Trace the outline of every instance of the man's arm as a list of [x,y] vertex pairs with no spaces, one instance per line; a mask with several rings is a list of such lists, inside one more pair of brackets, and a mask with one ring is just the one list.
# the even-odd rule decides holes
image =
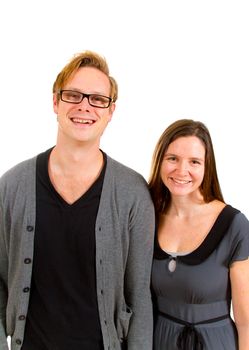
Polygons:
[[151,268],[153,253],[153,249],[155,224],[154,208],[149,195],[146,189],[144,194],[136,204],[133,209],[130,219],[130,238],[129,251],[125,276],[125,298],[132,311],[129,330],[127,340],[129,350],[151,350],[152,348],[153,327],[152,304],[150,288]]
[[6,331],[6,311],[8,291],[7,288],[7,282],[8,262],[7,264],[8,259],[7,255],[5,238],[4,216],[3,209],[1,185],[0,186],[0,350],[8,350]]

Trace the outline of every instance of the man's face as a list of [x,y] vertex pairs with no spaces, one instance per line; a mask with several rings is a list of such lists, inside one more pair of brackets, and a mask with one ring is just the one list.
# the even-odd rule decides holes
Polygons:
[[[57,115],[58,125],[58,139],[66,141],[71,141],[79,143],[86,143],[99,145],[100,138],[104,131],[108,123],[111,119],[115,108],[115,104],[111,104],[108,108],[100,108],[91,106],[86,97],[78,104],[70,103],[59,100],[58,103],[56,94],[53,95],[53,103],[54,111]],[[81,92],[87,94],[95,94],[110,97],[110,83],[108,78],[104,73],[93,67],[81,67],[76,73],[67,83],[63,88],[63,90],[69,90]]]

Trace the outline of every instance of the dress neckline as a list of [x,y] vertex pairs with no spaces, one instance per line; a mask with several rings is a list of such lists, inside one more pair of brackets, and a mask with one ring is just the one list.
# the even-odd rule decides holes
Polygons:
[[[221,211],[218,216],[209,232],[203,241],[195,250],[188,254],[180,256],[177,256],[177,259],[188,265],[195,265],[200,263],[209,257],[209,255],[213,252],[220,242],[226,233],[234,217],[240,211],[227,204]],[[172,256],[166,252],[160,247],[156,233],[155,238],[154,258],[160,260],[168,258]]]

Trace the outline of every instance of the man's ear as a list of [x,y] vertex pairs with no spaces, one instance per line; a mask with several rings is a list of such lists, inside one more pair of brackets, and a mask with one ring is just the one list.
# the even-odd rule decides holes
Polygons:
[[116,104],[114,103],[112,103],[110,107],[110,108],[109,123],[112,119],[112,117],[114,112],[116,108]]
[[56,115],[58,111],[58,106],[57,95],[55,92],[53,95],[53,109],[55,113]]

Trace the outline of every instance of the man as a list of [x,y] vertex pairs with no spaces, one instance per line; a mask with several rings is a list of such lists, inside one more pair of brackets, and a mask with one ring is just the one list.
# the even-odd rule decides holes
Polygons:
[[58,75],[53,87],[53,106],[58,122],[58,132],[56,145],[45,152],[16,166],[3,175],[0,182],[0,350],[8,349],[6,336],[11,336],[11,350],[118,350],[122,349],[137,350],[152,350],[152,312],[150,292],[150,275],[153,245],[154,221],[154,211],[145,180],[139,174],[110,158],[99,148],[101,136],[112,117],[117,97],[117,84],[109,74],[108,66],[104,58],[93,52],[87,51],[75,56]]

